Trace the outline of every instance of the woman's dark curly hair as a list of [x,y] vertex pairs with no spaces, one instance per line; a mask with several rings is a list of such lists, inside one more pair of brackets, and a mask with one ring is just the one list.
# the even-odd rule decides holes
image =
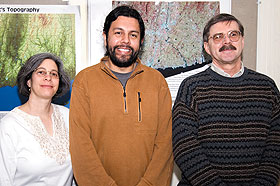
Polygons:
[[17,80],[18,90],[20,94],[24,96],[29,97],[30,93],[29,88],[27,85],[27,81],[31,79],[32,74],[40,65],[45,59],[49,59],[53,60],[56,64],[58,68],[59,80],[59,86],[57,91],[53,98],[56,98],[61,96],[68,92],[70,88],[70,80],[63,68],[63,63],[61,59],[53,54],[49,53],[39,53],[30,57],[26,62],[21,68],[19,72],[18,71]]

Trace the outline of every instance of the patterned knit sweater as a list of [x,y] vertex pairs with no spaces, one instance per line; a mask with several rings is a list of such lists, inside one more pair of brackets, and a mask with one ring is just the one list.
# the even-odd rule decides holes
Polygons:
[[175,161],[182,172],[182,179],[178,185],[181,186],[210,186],[214,185],[241,186],[269,186],[276,185],[280,174],[280,94],[273,80],[266,76],[246,68],[242,76],[237,78],[229,78],[219,75],[209,68],[202,72],[187,78],[181,83],[173,109],[173,149]]

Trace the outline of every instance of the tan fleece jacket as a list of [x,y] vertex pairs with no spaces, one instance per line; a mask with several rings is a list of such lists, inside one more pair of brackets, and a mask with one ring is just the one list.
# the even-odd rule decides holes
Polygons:
[[77,75],[74,81],[71,98],[70,109],[70,149],[74,173],[79,186],[170,186],[173,165],[172,148],[172,143],[171,96],[166,82],[163,76],[157,71],[149,67],[142,65],[139,59],[137,60],[138,64],[128,81],[124,90],[120,82],[104,63],[108,58],[104,57],[99,64],[86,68]]

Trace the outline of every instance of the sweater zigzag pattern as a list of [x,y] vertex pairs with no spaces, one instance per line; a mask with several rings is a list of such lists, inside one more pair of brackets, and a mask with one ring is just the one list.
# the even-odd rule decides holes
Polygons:
[[246,68],[242,76],[237,78],[229,78],[219,75],[209,68],[202,72],[187,78],[181,83],[173,109],[173,151],[175,161],[182,172],[182,179],[178,185],[181,186],[210,186],[214,185],[243,186],[272,186],[277,184],[280,172],[280,94],[273,80],[266,76]]

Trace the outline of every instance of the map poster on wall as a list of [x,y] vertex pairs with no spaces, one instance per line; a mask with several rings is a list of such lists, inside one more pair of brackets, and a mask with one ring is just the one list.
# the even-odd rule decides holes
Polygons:
[[219,2],[158,2],[160,3],[152,2],[117,1],[113,1],[113,8],[122,5],[128,5],[138,10],[144,20],[146,31],[144,45],[142,48],[142,52],[141,59],[146,65],[156,69],[162,69],[171,68],[175,69],[179,67],[189,67],[195,65],[201,64],[206,62],[205,58],[202,52],[202,44],[203,46],[202,36],[203,28],[209,19],[220,12]]
[[[112,1],[112,8],[122,5],[128,5],[133,7],[139,11],[144,21],[146,30],[144,44],[142,48],[141,59],[144,64],[160,71],[165,77],[168,83],[171,93],[173,102],[175,99],[178,88],[182,80],[188,75],[194,74],[207,68],[206,64],[211,62],[208,55],[203,50],[203,42],[202,35],[204,26],[211,17],[220,13],[220,5],[219,1],[208,1],[200,2],[196,1],[188,2],[190,1],[156,2],[116,1]],[[184,72],[191,72],[186,74],[181,74]]]
[[[80,43],[75,41],[79,40],[79,22],[80,18],[78,6],[49,6],[27,5],[0,5],[0,52],[0,111],[8,111],[21,104],[28,99],[18,95],[16,83],[16,79],[18,71],[28,58],[35,54],[42,52],[50,52],[60,57],[64,63],[64,67],[71,80],[73,81],[76,71],[76,64],[80,58],[80,52],[76,49],[80,47]],[[69,104],[70,92],[66,96],[55,102],[65,105]]]

